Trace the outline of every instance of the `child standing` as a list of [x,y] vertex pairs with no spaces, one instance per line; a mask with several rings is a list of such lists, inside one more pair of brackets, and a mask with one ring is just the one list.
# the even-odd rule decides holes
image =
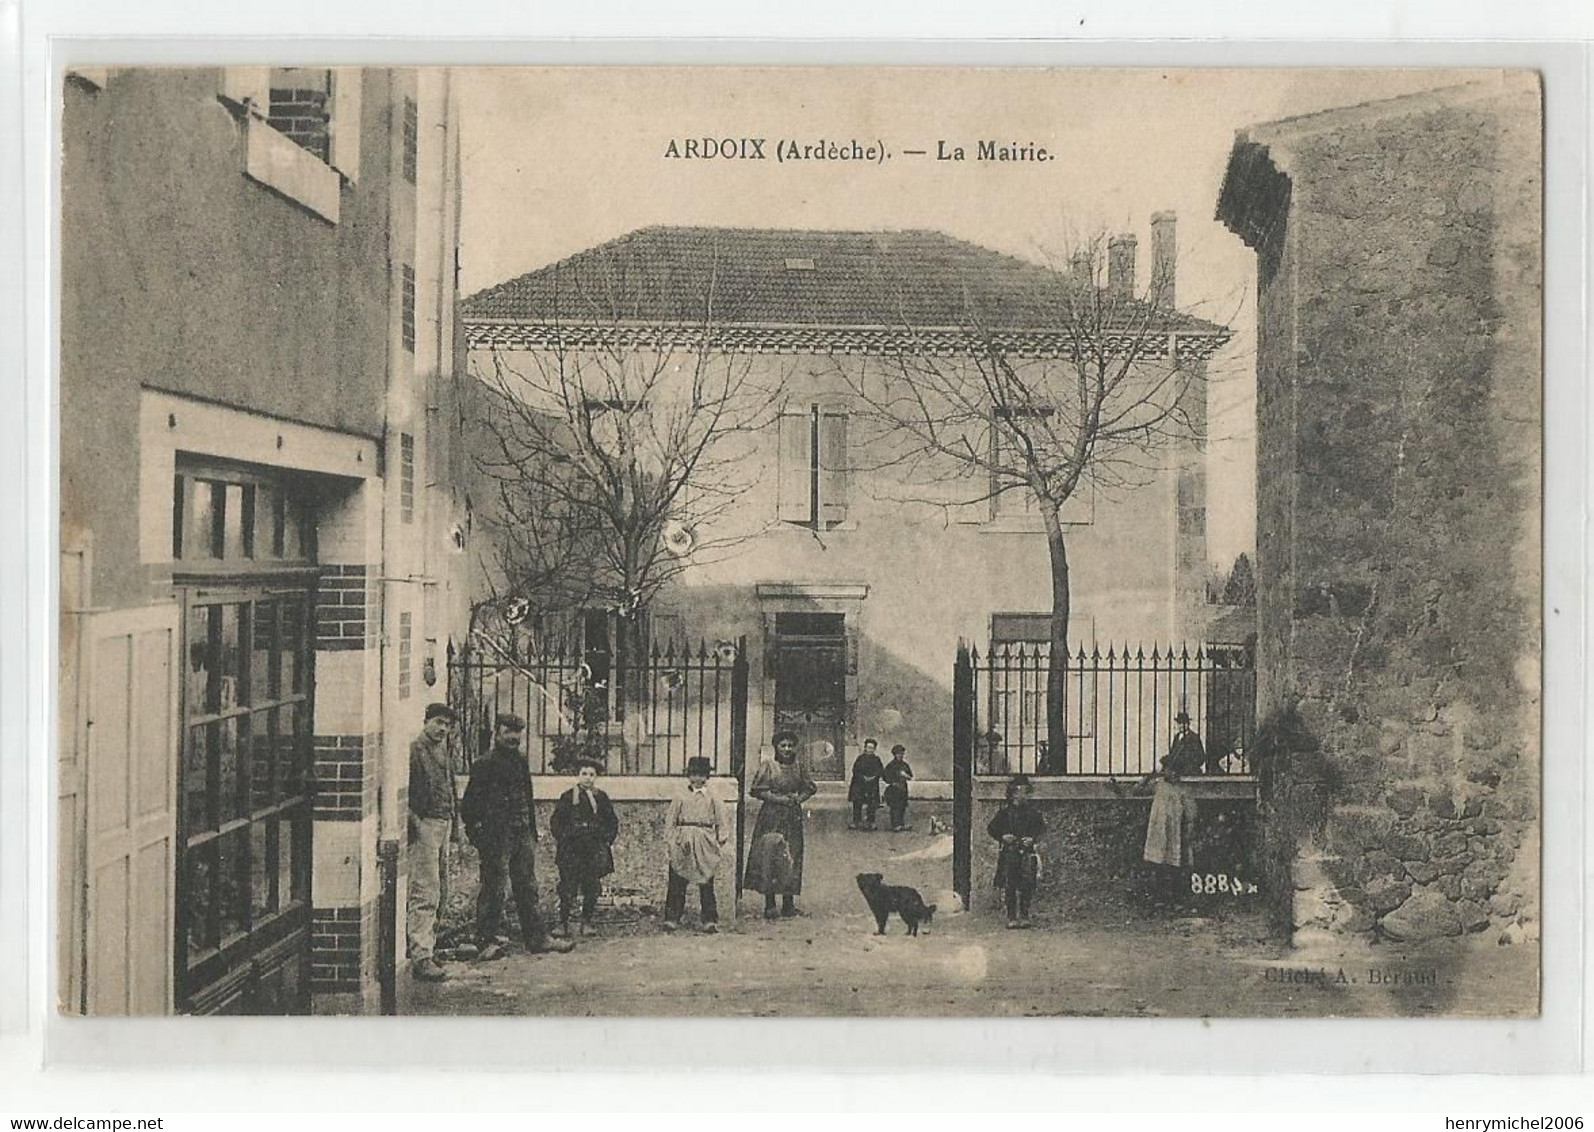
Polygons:
[[686,766],[687,784],[678,790],[666,813],[665,829],[669,855],[668,885],[662,927],[669,932],[678,928],[685,911],[687,883],[697,884],[699,893],[701,930],[707,933],[717,932],[717,905],[714,882],[725,847],[730,840],[734,827],[722,802],[711,794],[707,787],[712,765],[706,757],[696,756],[689,759]]
[[885,785],[884,798],[890,812],[890,825],[893,832],[911,829],[906,823],[906,812],[909,799],[908,783],[913,777],[912,769],[905,759],[905,745],[897,744],[892,747],[892,758],[882,770],[881,778]]
[[611,801],[605,792],[596,787],[598,763],[584,760],[578,770],[576,785],[558,797],[550,819],[550,830],[557,842],[556,863],[559,873],[560,926],[551,934],[562,937],[568,935],[570,916],[577,895],[581,898],[580,934],[590,936],[602,879],[614,871],[612,845],[618,835],[618,819]]
[[1040,860],[1036,843],[1045,830],[1044,818],[1030,800],[1033,788],[1028,775],[1018,774],[1008,783],[1006,803],[989,824],[987,833],[1000,844],[995,886],[1003,891],[1008,929],[1029,928],[1031,900],[1039,878]]
[[852,806],[853,828],[874,830],[877,811],[881,801],[880,786],[883,765],[877,754],[877,740],[868,737],[864,742],[862,751],[853,764],[849,786],[849,800]]

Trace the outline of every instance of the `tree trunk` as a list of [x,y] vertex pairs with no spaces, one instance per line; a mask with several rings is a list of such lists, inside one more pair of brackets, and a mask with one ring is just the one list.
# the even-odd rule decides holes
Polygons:
[[1047,517],[1047,533],[1051,567],[1052,601],[1047,679],[1046,722],[1048,753],[1047,766],[1036,766],[1041,772],[1060,773],[1065,764],[1067,748],[1067,723],[1065,714],[1067,670],[1069,655],[1070,592],[1068,556],[1062,527],[1055,512]]

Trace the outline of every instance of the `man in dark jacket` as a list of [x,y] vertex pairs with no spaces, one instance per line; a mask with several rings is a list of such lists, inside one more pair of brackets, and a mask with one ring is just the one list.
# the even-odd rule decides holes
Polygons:
[[534,871],[534,845],[537,839],[530,772],[520,747],[525,725],[519,717],[505,713],[497,716],[492,753],[474,766],[459,808],[468,838],[480,854],[480,885],[478,894],[476,928],[481,960],[502,959],[504,951],[495,939],[502,920],[504,885],[507,876],[515,900],[523,939],[528,952],[569,952],[573,945],[567,940],[550,940],[540,914]]
[[447,738],[456,716],[445,703],[432,703],[426,708],[422,733],[411,743],[408,796],[409,810],[409,881],[407,911],[408,950],[414,977],[432,982],[446,978],[446,973],[433,957],[442,878],[446,873],[447,843],[454,812],[453,771]]

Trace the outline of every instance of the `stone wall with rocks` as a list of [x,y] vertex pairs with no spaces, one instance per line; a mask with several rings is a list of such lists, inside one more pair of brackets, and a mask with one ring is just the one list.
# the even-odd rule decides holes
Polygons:
[[1540,96],[1536,81],[1510,78],[1262,126],[1237,140],[1219,206],[1220,217],[1259,252],[1258,441],[1259,708],[1263,714],[1263,867],[1298,943],[1327,931],[1414,940],[1489,930],[1506,943],[1535,935],[1538,901],[1541,377]]
[[[1036,896],[1037,907],[1072,919],[1093,920],[1118,913],[1127,906],[1143,904],[1152,894],[1152,876],[1142,857],[1150,803],[1148,797],[1117,799],[1037,799],[1046,822],[1046,835],[1039,841],[1044,865]],[[1200,817],[1193,851],[1196,871],[1254,880],[1255,805],[1248,801],[1205,799],[1200,802]],[[973,815],[971,909],[999,909],[1003,896],[994,886],[998,846],[986,829],[1003,804],[993,797],[976,798]]]

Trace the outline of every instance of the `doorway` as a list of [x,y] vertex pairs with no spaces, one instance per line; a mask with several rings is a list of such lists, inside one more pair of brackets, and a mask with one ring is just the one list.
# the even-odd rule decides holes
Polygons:
[[846,657],[845,614],[836,613],[776,613],[773,647],[774,703],[774,729],[794,732],[814,778],[836,780],[844,778],[846,695]]
[[177,1009],[183,1013],[298,1014],[309,1010],[311,823],[316,574],[313,505],[303,482],[259,469],[180,462],[175,484],[174,579],[182,604],[180,694],[182,729],[177,780],[176,939]]

